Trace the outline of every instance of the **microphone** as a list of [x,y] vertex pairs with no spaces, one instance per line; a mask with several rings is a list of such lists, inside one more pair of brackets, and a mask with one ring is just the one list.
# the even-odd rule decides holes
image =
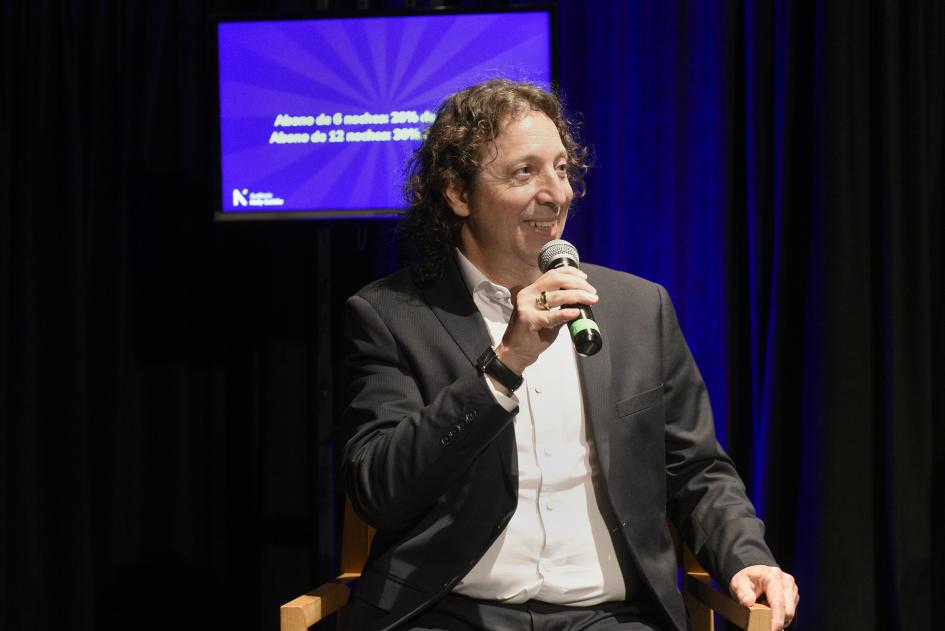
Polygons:
[[[569,329],[576,351],[583,356],[590,356],[595,354],[602,348],[603,340],[599,327],[595,320],[590,306],[581,304],[562,305],[562,308],[574,308],[580,311],[581,315],[569,323]],[[542,273],[565,266],[579,268],[579,258],[577,250],[569,241],[559,239],[550,241],[543,246],[538,255],[538,267]]]

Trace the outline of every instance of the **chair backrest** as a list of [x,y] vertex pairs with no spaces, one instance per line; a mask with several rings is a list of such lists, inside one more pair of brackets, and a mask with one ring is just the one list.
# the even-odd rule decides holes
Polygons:
[[340,565],[341,574],[339,578],[349,575],[353,577],[360,576],[366,563],[375,532],[375,529],[364,522],[355,513],[350,499],[346,498],[344,515],[342,545]]
[[335,578],[280,606],[280,631],[305,631],[329,616],[337,613],[337,629],[343,629],[350,592],[348,583],[359,578],[366,563],[375,531],[357,516],[349,499],[346,499],[343,525],[340,569],[341,573]]

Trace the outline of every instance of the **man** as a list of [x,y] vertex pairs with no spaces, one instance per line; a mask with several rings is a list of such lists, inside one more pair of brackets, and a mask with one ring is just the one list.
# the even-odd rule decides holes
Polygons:
[[[359,514],[378,530],[367,566],[352,599],[350,622],[355,629],[685,629],[687,618],[676,586],[675,559],[667,524],[667,516],[706,567],[745,604],[765,593],[779,628],[792,618],[798,598],[793,579],[779,570],[763,540],[763,531],[731,462],[717,444],[704,385],[683,338],[665,289],[636,277],[592,265],[539,272],[536,255],[545,243],[562,235],[576,186],[582,185],[585,154],[572,137],[556,97],[532,85],[492,79],[449,96],[412,161],[407,184],[410,207],[402,223],[402,237],[412,256],[410,268],[369,285],[349,300],[347,317],[352,385],[346,419],[354,431],[345,448],[343,470],[347,492]],[[592,305],[606,341],[602,351],[590,357],[576,356],[565,324],[579,315],[573,304]]]

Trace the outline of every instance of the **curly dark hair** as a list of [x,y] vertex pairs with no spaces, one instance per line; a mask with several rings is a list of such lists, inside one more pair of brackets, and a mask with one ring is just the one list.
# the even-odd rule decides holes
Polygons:
[[576,139],[575,126],[565,118],[563,106],[559,97],[535,84],[504,79],[492,79],[466,88],[447,97],[438,109],[435,121],[427,131],[424,141],[407,163],[404,191],[407,208],[397,228],[404,259],[421,283],[438,278],[459,242],[463,219],[454,214],[442,191],[452,182],[459,181],[467,192],[473,191],[480,168],[480,160],[485,146],[496,138],[502,124],[509,118],[535,111],[545,113],[556,125],[567,154],[569,179],[577,197],[584,195],[584,176],[588,167],[588,151]]

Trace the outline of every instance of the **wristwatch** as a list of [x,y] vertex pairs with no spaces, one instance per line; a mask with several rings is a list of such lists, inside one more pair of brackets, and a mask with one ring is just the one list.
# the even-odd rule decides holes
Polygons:
[[499,360],[493,347],[488,347],[476,361],[476,366],[479,372],[492,376],[511,393],[521,386],[524,380],[522,375],[517,374]]

